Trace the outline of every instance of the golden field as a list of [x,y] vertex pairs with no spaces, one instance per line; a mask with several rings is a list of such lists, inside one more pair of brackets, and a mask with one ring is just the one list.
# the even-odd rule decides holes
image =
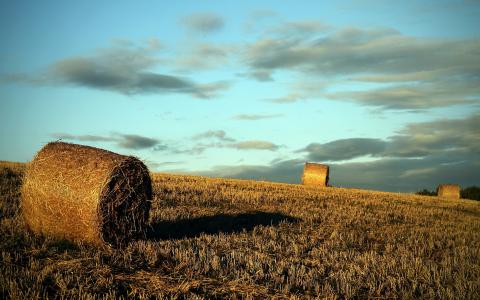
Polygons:
[[19,209],[23,164],[0,163],[0,298],[28,299],[32,298],[117,299],[121,298],[144,299],[263,298],[394,299],[428,298],[433,299],[480,299],[480,201],[450,200],[434,197],[339,188],[320,188],[286,184],[163,174],[152,174],[154,191],[149,231],[146,239],[133,242],[123,249],[103,249],[84,244],[79,245],[49,237],[37,237],[26,231]]

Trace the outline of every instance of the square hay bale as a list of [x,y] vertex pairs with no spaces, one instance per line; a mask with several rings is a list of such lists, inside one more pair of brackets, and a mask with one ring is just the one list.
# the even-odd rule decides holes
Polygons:
[[52,142],[42,148],[27,167],[22,188],[22,213],[27,227],[35,233],[49,235],[93,244],[117,246],[125,243],[144,234],[147,226],[152,195],[152,189],[150,175],[147,168],[141,161],[134,157],[125,156],[97,148],[61,142]]
[[321,164],[316,163],[312,163],[306,162],[304,168],[302,179],[302,185],[309,185],[320,186],[324,187],[328,186],[329,176],[329,166]]
[[439,197],[443,197],[453,199],[460,199],[460,186],[456,184],[440,184],[437,188],[437,196]]

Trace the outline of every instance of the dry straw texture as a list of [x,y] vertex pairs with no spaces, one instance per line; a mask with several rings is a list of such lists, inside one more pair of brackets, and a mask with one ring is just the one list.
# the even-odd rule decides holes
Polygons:
[[124,156],[97,148],[60,142],[51,142],[40,150],[32,162],[28,165],[22,189],[22,210],[25,221],[30,230],[36,233],[44,234],[101,245],[120,245],[144,233],[148,219],[152,194],[151,180],[147,167],[137,158]]
[[442,184],[438,186],[437,191],[437,196],[442,197],[456,199],[460,199],[460,186],[455,184]]
[[311,163],[305,162],[304,169],[302,179],[302,183],[305,185],[328,186],[329,174],[329,166],[315,163]]
[[151,228],[145,240],[139,240],[119,249],[107,249],[74,244],[46,236],[33,235],[25,231],[23,219],[17,212],[21,174],[0,173],[0,212],[2,203],[9,207],[0,219],[0,299],[310,299],[480,299],[480,202],[460,199],[453,201],[446,198],[339,188],[308,188],[299,185],[164,174],[152,174],[154,195],[150,215]]

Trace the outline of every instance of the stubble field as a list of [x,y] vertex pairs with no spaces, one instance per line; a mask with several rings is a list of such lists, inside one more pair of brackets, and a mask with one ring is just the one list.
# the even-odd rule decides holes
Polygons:
[[25,230],[19,207],[23,165],[1,163],[0,171],[0,297],[21,299],[36,298],[114,299],[123,298],[144,299],[167,298],[197,299],[208,298],[380,298],[480,299],[480,205],[478,201],[452,200],[422,196],[337,188],[318,188],[285,184],[162,174],[153,174],[154,195],[151,214],[151,224],[146,239],[133,242],[123,249],[102,249],[47,237],[37,237]]

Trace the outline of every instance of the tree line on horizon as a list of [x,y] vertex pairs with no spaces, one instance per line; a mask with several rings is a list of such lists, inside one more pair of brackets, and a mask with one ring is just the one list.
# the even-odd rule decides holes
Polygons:
[[[460,197],[463,199],[468,199],[480,201],[480,187],[476,186],[472,186],[461,189],[460,193]],[[433,196],[437,196],[437,192],[426,189],[423,189],[416,192],[417,195]]]

